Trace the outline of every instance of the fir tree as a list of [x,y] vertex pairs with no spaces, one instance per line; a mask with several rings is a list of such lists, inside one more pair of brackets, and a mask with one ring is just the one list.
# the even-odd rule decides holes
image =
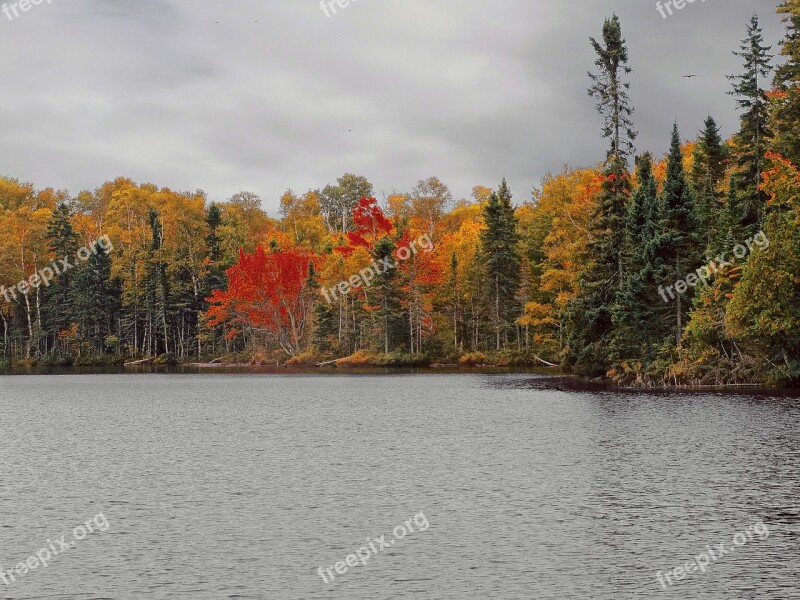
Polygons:
[[394,260],[395,245],[389,237],[383,237],[376,243],[373,253],[375,263],[381,265],[382,273],[377,274],[374,280],[373,287],[378,303],[377,312],[382,340],[383,351],[388,354],[394,350],[404,348],[408,337],[403,316],[398,269],[390,268],[382,264],[383,259],[389,259]]
[[218,205],[212,202],[206,212],[205,221],[208,231],[206,238],[206,253],[205,268],[201,279],[200,294],[192,305],[200,308],[195,309],[197,316],[195,320],[198,328],[197,341],[197,353],[199,357],[202,352],[202,338],[210,336],[212,347],[216,347],[216,341],[221,335],[221,328],[206,329],[205,321],[202,313],[208,310],[209,304],[207,300],[212,294],[214,290],[226,290],[228,283],[226,270],[230,265],[224,263],[219,228],[222,222],[222,214]]
[[598,69],[597,73],[589,73],[592,84],[587,93],[597,100],[597,110],[604,117],[603,136],[612,142],[607,156],[625,160],[634,152],[633,143],[638,134],[633,127],[632,116],[633,112],[628,93],[631,84],[624,77],[633,71],[628,65],[629,58],[625,40],[622,36],[620,19],[614,14],[612,18],[604,21],[602,37],[602,44],[594,38],[589,39],[597,55],[595,64]]
[[733,89],[729,94],[737,97],[737,105],[744,113],[741,118],[740,130],[734,138],[734,159],[737,169],[732,178],[732,196],[734,213],[745,234],[749,235],[755,232],[763,218],[767,197],[759,188],[767,143],[771,134],[768,128],[768,101],[765,93],[761,86],[763,81],[771,71],[771,46],[763,46],[764,40],[758,17],[754,14],[747,28],[747,38],[743,40],[740,51],[734,51],[734,55],[738,56],[744,60],[744,74],[727,76],[733,83]]
[[723,193],[720,188],[726,176],[728,156],[728,150],[721,137],[715,120],[710,116],[705,120],[705,126],[694,149],[694,159],[690,179],[696,201],[695,205],[698,228],[706,233],[706,253],[714,255],[721,250],[722,238],[727,231],[729,226]]
[[566,367],[581,375],[597,377],[605,374],[610,368],[609,348],[612,331],[612,313],[617,292],[624,288],[624,260],[622,251],[625,235],[626,207],[631,191],[630,179],[623,162],[613,156],[606,164],[601,192],[598,197],[596,210],[592,218],[589,248],[592,261],[580,278],[577,296],[568,307],[566,318],[567,328],[567,344],[564,361]]
[[514,322],[518,312],[516,299],[520,283],[520,259],[518,247],[519,237],[517,231],[517,221],[511,201],[512,195],[504,178],[497,192],[492,194],[484,207],[483,216],[486,227],[481,233],[481,250],[487,271],[488,294],[491,298],[496,350],[503,348],[503,340],[507,341],[509,332],[514,330]]
[[[50,286],[41,286],[42,309],[41,313],[42,329],[46,337],[46,350],[57,346],[58,334],[69,329],[75,314],[74,307],[74,274],[71,269],[64,269],[50,282]],[[61,203],[55,209],[47,230],[48,250],[59,265],[59,259],[66,259],[70,264],[74,263],[79,244],[79,237],[74,230],[71,222],[72,210],[66,203]]]
[[324,355],[328,354],[338,349],[338,344],[333,343],[337,336],[338,320],[336,315],[330,305],[320,294],[320,284],[313,262],[309,262],[308,275],[305,285],[306,292],[313,307],[314,321],[312,340],[313,346]]
[[109,338],[117,331],[117,321],[121,305],[121,282],[111,277],[111,256],[102,246],[96,244],[88,260],[80,269],[76,275],[75,306],[76,313],[79,317],[79,331],[82,339],[88,342],[94,354],[104,354],[108,349]]
[[448,290],[450,315],[452,320],[453,334],[453,351],[457,353],[459,350],[459,301],[458,278],[458,261],[456,253],[452,252],[450,264],[450,276],[448,282]]
[[[658,286],[664,281],[665,269],[661,253],[663,239],[661,233],[662,212],[658,196],[658,184],[653,173],[652,158],[648,152],[637,160],[637,186],[627,210],[623,254],[625,261],[626,278],[622,287],[617,293],[612,315],[613,331],[610,354],[612,364],[623,371],[634,370],[639,377],[646,373],[657,357],[658,350],[665,340],[664,315],[667,309],[658,294]],[[638,369],[632,367],[638,362]]]
[[781,44],[783,56],[787,58],[786,62],[777,68],[774,83],[777,92],[773,97],[773,111],[770,123],[774,135],[773,144],[778,151],[796,165],[800,165],[800,104],[800,0],[784,0],[778,8],[779,13],[785,15],[783,20],[787,25],[787,34]]
[[[697,249],[698,237],[694,207],[694,198],[685,176],[679,133],[677,123],[673,126],[672,137],[662,198],[664,247],[663,256],[667,266],[667,279],[670,283],[682,281],[698,266],[699,253]],[[676,343],[680,347],[682,333],[691,299],[688,289],[681,293],[676,288],[675,299],[675,327],[674,331]]]
[[214,289],[225,289],[227,285],[226,265],[223,262],[221,243],[218,230],[222,221],[221,211],[217,204],[213,203],[209,206],[206,216],[206,222],[209,232],[206,237],[206,243],[208,251],[208,271],[205,283],[206,298]]
[[170,294],[169,281],[166,270],[166,264],[162,258],[163,235],[163,228],[158,213],[152,208],[149,213],[149,219],[151,231],[151,242],[147,260],[145,279],[147,323],[146,348],[149,356],[164,354],[170,354],[170,329],[169,325],[170,313]]
[[603,171],[603,185],[590,226],[591,230],[590,253],[592,261],[580,278],[577,296],[568,306],[566,318],[567,330],[567,345],[564,358],[565,366],[579,374],[589,376],[603,376],[610,368],[609,346],[612,333],[612,314],[617,293],[625,285],[624,262],[622,251],[625,235],[626,208],[631,191],[626,161],[633,151],[633,142],[637,136],[631,117],[633,112],[628,93],[630,84],[623,79],[632,71],[628,64],[628,53],[618,17],[614,15],[603,23],[603,45],[592,38],[591,43],[597,55],[596,65],[600,72],[588,75],[593,83],[588,93],[597,99],[597,109],[604,121],[603,135],[612,142]]

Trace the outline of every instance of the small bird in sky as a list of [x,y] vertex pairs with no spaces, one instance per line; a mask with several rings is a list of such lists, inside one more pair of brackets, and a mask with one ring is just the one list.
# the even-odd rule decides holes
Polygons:
[[684,75],[684,78],[691,78],[696,77],[696,74],[691,74],[687,75]]

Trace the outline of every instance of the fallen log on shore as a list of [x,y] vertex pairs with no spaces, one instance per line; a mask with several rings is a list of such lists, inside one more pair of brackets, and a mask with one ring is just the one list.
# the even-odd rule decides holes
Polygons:
[[559,365],[551,363],[542,359],[537,356],[534,356],[534,358],[547,366],[554,367],[559,367]]
[[151,364],[153,361],[152,357],[147,359],[145,359],[134,361],[124,363],[124,367],[130,366],[134,366],[147,364]]

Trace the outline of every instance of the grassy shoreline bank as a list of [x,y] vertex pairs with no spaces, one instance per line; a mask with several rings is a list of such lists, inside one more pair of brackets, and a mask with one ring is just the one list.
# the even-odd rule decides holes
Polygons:
[[57,366],[47,365],[17,365],[10,367],[6,365],[0,368],[0,376],[49,375],[55,376],[76,375],[146,375],[150,374],[171,375],[285,375],[308,376],[435,375],[531,375],[531,389],[549,389],[555,391],[578,392],[650,394],[673,393],[715,393],[754,395],[800,395],[800,388],[789,386],[772,386],[762,383],[753,383],[718,385],[702,385],[640,386],[624,385],[607,380],[590,380],[566,373],[557,367],[512,365],[437,363],[410,365],[382,364],[369,364],[342,359],[325,364],[255,364],[251,362],[191,362],[170,364],[151,362],[132,365],[117,361],[113,364]]

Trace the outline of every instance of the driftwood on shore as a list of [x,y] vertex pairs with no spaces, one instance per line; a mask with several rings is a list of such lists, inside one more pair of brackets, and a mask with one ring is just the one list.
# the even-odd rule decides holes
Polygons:
[[326,362],[317,363],[316,366],[319,367],[325,366],[336,363],[341,359],[332,359],[334,360],[324,361]]
[[559,367],[559,365],[551,363],[542,359],[537,356],[534,356],[535,359],[540,362],[547,366],[552,367]]
[[150,364],[153,362],[153,358],[149,358],[145,359],[134,361],[124,363],[124,366],[134,366],[141,365]]

